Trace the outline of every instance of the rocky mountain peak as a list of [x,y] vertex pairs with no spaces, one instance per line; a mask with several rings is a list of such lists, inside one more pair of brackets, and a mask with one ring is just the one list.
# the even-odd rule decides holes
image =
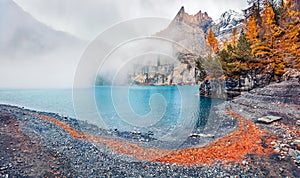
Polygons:
[[[242,27],[242,23],[244,18],[243,15],[233,10],[231,10],[224,12],[217,22],[214,22],[210,16],[205,12],[200,11],[194,15],[191,15],[186,12],[184,7],[182,6],[173,20],[169,26],[165,29],[157,33],[156,35],[162,37],[168,38],[183,44],[197,54],[206,55],[206,48],[205,50],[206,43],[206,37],[208,29],[212,27],[215,35],[218,39],[220,41],[227,39],[231,36],[233,28],[237,28],[239,33]],[[185,52],[178,50],[181,52]]]
[[221,16],[217,21],[217,23],[239,23],[242,19],[243,21],[244,17],[243,14],[237,12],[233,10],[229,10],[225,12],[221,15]]
[[[201,18],[202,14],[203,15],[201,10],[193,16],[196,16],[194,17]],[[206,11],[205,14],[207,14]]]
[[180,10],[177,15],[180,14],[186,13],[185,12],[184,7],[183,5],[180,9]]
[[199,28],[206,32],[213,22],[212,18],[208,16],[208,15],[206,12],[202,13],[201,10],[196,14],[195,15],[191,15],[185,12],[184,6],[182,6],[174,19],[174,22],[184,23],[194,28]]
[[238,28],[238,29],[242,27],[242,22],[244,18],[243,14],[235,11],[233,10],[229,10],[225,12],[224,12],[218,20],[217,20],[215,25],[214,28],[215,33],[216,33],[219,35],[226,34],[224,33],[229,33],[231,32],[233,28]]

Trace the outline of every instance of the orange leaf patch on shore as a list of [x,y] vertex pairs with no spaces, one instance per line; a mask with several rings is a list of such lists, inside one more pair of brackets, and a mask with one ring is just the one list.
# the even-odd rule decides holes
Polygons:
[[264,156],[271,154],[273,152],[271,147],[269,146],[272,138],[265,138],[269,135],[265,131],[261,131],[254,123],[229,110],[228,112],[231,116],[239,121],[238,129],[232,133],[220,138],[209,144],[204,147],[196,148],[190,148],[176,151],[168,155],[157,160],[158,161],[166,163],[189,164],[211,164],[217,161],[226,162],[240,162],[249,154],[254,154]]
[[44,120],[52,122],[66,131],[74,138],[85,139],[91,142],[104,145],[116,152],[135,156],[138,160],[146,160],[156,162],[183,164],[193,165],[198,164],[212,164],[218,161],[225,162],[241,162],[249,154],[255,154],[261,156],[265,156],[272,153],[272,148],[269,146],[272,138],[268,136],[267,132],[261,130],[252,122],[231,111],[227,111],[233,118],[238,119],[238,129],[232,133],[220,138],[209,144],[203,147],[199,147],[176,150],[176,151],[146,148],[140,146],[134,143],[108,138],[83,133],[70,126],[64,122],[51,117],[39,114],[34,114]]
[[57,119],[47,116],[39,114],[33,114],[44,120],[49,121],[55,124],[63,129],[70,135],[75,138],[84,139],[94,143],[98,143],[106,146],[116,152],[123,154],[132,155],[136,157],[137,159],[142,160],[147,160],[151,161],[152,160],[168,154],[172,151],[166,150],[160,150],[148,148],[144,148],[134,143],[122,141],[123,140],[117,140],[115,139],[102,137],[94,135],[88,134],[83,133],[70,126],[66,123]]

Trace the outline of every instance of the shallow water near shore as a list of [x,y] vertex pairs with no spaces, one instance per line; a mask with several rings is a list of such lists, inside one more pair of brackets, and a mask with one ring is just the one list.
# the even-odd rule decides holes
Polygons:
[[[99,115],[109,129],[117,129],[123,131],[133,131],[133,130],[146,132],[150,131],[163,135],[169,132],[176,127],[180,126],[184,129],[190,131],[191,127],[197,127],[200,129],[204,127],[207,121],[212,106],[221,102],[220,100],[204,98],[197,96],[199,90],[198,86],[181,86],[180,89],[175,86],[146,86],[118,87],[102,86],[88,89],[81,89],[83,95],[87,94],[91,91],[94,91],[95,103],[99,113],[88,113],[90,114]],[[65,116],[72,117],[76,117],[73,105],[72,89],[0,89],[0,102],[2,103],[20,106],[31,109],[58,113]],[[149,125],[138,125],[144,122],[149,122]],[[88,105],[81,110],[89,110]],[[156,121],[151,123],[151,119]],[[126,96],[122,95],[126,92]],[[189,127],[188,129],[183,127]]]

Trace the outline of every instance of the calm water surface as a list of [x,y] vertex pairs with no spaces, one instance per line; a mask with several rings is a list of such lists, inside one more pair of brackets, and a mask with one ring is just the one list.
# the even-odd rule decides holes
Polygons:
[[[219,101],[197,96],[199,89],[197,86],[183,86],[180,88],[173,86],[166,86],[154,87],[156,86],[144,87],[134,86],[129,88],[123,87],[116,87],[102,86],[89,89],[82,89],[82,95],[93,92],[98,113],[91,113],[100,115],[104,122],[109,128],[123,130],[142,129],[156,131],[167,130],[180,125],[184,125],[184,122],[190,122],[190,124],[199,126],[205,125],[211,106]],[[0,89],[0,103],[16,105],[31,109],[58,113],[65,116],[76,117],[73,104],[72,89]],[[151,118],[156,119],[153,123],[139,127],[139,123],[147,122],[151,122]],[[86,111],[90,110],[86,104],[86,108],[80,108]],[[183,122],[182,119],[189,119]]]

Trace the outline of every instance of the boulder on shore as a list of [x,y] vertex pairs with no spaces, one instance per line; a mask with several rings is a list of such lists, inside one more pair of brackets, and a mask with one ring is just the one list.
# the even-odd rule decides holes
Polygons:
[[273,116],[269,115],[271,116],[265,116],[257,119],[259,120],[256,121],[264,123],[269,124],[271,123],[282,119],[282,117],[277,116]]

